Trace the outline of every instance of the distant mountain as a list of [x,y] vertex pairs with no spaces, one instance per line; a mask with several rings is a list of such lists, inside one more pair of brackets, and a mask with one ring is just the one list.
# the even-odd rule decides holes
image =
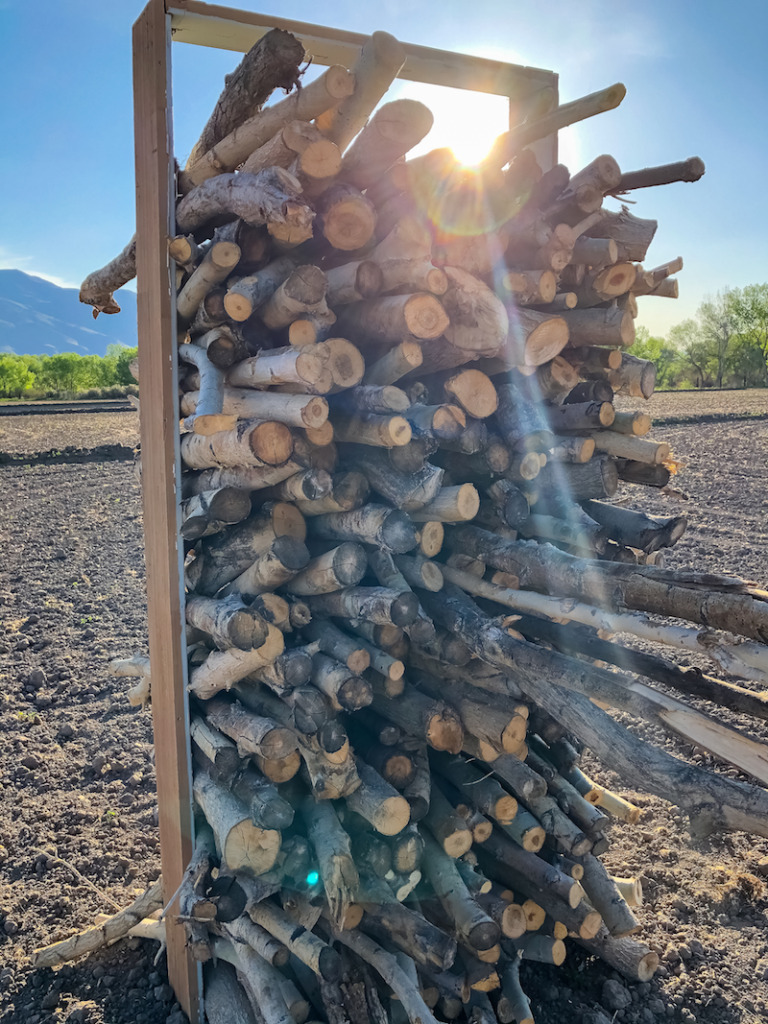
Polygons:
[[79,302],[77,289],[62,288],[41,278],[12,269],[0,271],[0,353],[48,355],[65,352],[104,356],[109,344],[120,343],[133,348],[137,344],[136,293],[121,288],[115,295],[122,312],[114,315],[100,314],[97,320],[93,320],[91,308]]

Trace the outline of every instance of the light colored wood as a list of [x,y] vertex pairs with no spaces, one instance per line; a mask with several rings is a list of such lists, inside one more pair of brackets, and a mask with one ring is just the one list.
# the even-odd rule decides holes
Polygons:
[[[321,65],[336,64],[351,68],[368,36],[364,34],[228,8],[200,3],[195,0],[174,0],[169,4],[175,41],[245,52],[272,27],[281,28],[298,36],[312,55],[314,62]],[[425,46],[404,43],[406,61],[398,76],[403,79],[516,98],[547,87],[555,87],[556,77],[552,72]]]
[[[158,806],[164,893],[167,901],[177,892],[192,853],[193,830],[187,710],[185,690],[184,618],[182,610],[183,551],[177,536],[177,501],[174,482],[180,478],[178,436],[174,427],[178,420],[178,374],[175,361],[176,329],[172,299],[174,279],[166,240],[176,234],[173,218],[174,172],[171,127],[170,28],[162,0],[151,0],[133,28],[135,166],[137,186],[136,198],[139,345],[142,370],[139,395],[145,412],[141,418],[144,520],[147,568],[148,635],[154,687],[152,710],[155,733]],[[185,951],[186,938],[175,899],[166,912],[169,979],[184,1010],[195,1021],[200,1016],[198,970]]]

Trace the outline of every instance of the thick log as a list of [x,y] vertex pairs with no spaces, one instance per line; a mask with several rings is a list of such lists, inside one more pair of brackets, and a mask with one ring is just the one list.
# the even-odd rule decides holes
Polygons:
[[331,592],[358,584],[363,577],[367,563],[364,549],[358,544],[348,542],[340,545],[311,560],[304,569],[284,584],[284,588],[287,592],[304,596]]
[[430,805],[424,819],[424,824],[440,848],[451,858],[456,859],[468,853],[472,846],[474,839],[470,826],[442,789],[435,785],[433,781],[430,797]]
[[181,536],[186,540],[193,541],[219,532],[246,519],[251,513],[252,504],[250,495],[246,490],[233,487],[222,487],[195,494],[183,501],[181,508]]
[[223,308],[227,315],[233,320],[239,323],[245,322],[272,297],[276,291],[295,269],[295,262],[286,256],[282,256],[261,268],[255,273],[241,277],[229,285],[228,289],[223,297]]
[[269,760],[279,760],[289,756],[297,747],[295,735],[288,729],[281,727],[273,720],[255,715],[246,709],[237,701],[231,702],[221,699],[216,699],[205,702],[205,714],[211,725],[235,741],[241,757],[254,755]]
[[581,883],[592,906],[601,914],[605,926],[613,937],[620,937],[632,934],[640,930],[640,924],[601,862],[591,854],[587,854],[583,859],[584,874]]
[[501,972],[501,993],[498,1000],[496,1010],[497,1018],[500,1024],[534,1024],[534,1019],[528,999],[523,991],[519,978],[519,959],[516,957],[508,959]]
[[671,547],[682,537],[687,527],[687,518],[683,516],[662,518],[649,516],[641,512],[603,502],[591,500],[584,503],[585,511],[606,529],[609,537],[618,543],[650,553],[664,547]]
[[279,166],[290,170],[301,183],[305,194],[314,195],[323,190],[337,174],[341,165],[341,156],[336,145],[325,138],[316,126],[300,121],[292,121],[279,130],[270,140],[254,151],[242,165],[240,170],[247,173],[254,173],[266,167]]
[[330,491],[325,495],[312,499],[295,499],[297,507],[302,514],[311,518],[334,512],[348,512],[361,507],[368,496],[368,485],[365,476],[357,471],[335,474],[332,478]]
[[[507,339],[510,329],[509,319],[504,305],[484,282],[458,267],[444,267],[450,285],[440,300],[450,321],[439,333],[443,333],[450,344],[463,351],[492,356],[501,350]],[[438,337],[437,333],[426,337]]]
[[268,625],[259,615],[244,605],[242,601],[235,597],[219,600],[198,596],[188,596],[185,607],[186,620],[189,624],[207,633],[219,648],[235,647],[245,651],[260,647],[266,641],[268,634]]
[[370,766],[358,758],[357,766],[361,784],[354,792],[346,797],[347,807],[364,817],[381,835],[394,836],[401,832],[409,822],[410,808],[405,798]]
[[193,788],[195,799],[205,815],[214,833],[217,849],[225,865],[231,870],[253,876],[258,876],[268,871],[274,864],[280,848],[280,833],[274,830],[264,829],[254,826],[245,808],[227,791],[216,784],[205,772],[198,770],[195,774]]
[[342,163],[340,177],[363,190],[378,180],[403,155],[422,140],[432,127],[433,116],[430,110],[420,102],[407,99],[400,99],[386,104],[377,109],[345,154]]
[[[344,512],[332,513],[316,516],[310,520],[312,532],[315,536],[330,540],[360,542],[383,546],[387,550],[397,554],[409,552],[416,544],[415,532],[411,521],[405,513],[383,506],[372,504],[367,504],[358,509]],[[439,517],[426,515],[425,519],[434,519]]]
[[241,573],[223,587],[218,593],[224,595],[235,594],[252,596],[275,590],[287,582],[308,565],[310,555],[306,545],[301,541],[289,536],[283,536],[275,539],[268,550],[262,553]]
[[344,151],[352,140],[366,123],[372,112],[397,75],[405,61],[405,50],[401,43],[387,32],[376,31],[364,43],[359,56],[352,69],[355,83],[354,92],[337,106],[329,109],[316,117],[317,123],[321,131]]
[[631,313],[617,307],[597,308],[566,310],[561,314],[567,325],[569,336],[569,344],[573,346],[594,345],[630,347],[635,341],[635,325]]
[[[419,292],[407,295],[383,296],[344,306],[339,310],[340,326],[353,337],[360,337],[395,346],[409,338],[432,339],[440,337],[449,325],[448,314],[437,297],[429,293]],[[374,383],[369,378],[365,383]]]
[[437,750],[445,750],[456,755],[461,750],[463,739],[463,730],[459,716],[453,708],[441,701],[433,700],[411,687],[406,687],[401,697],[394,701],[374,692],[373,710],[383,717],[395,723],[406,733],[426,741],[429,746]]
[[595,954],[624,976],[632,981],[647,982],[653,977],[659,965],[659,955],[644,945],[630,938],[616,938],[611,935],[607,928],[603,927],[592,939],[578,938],[579,943],[590,952]]
[[464,484],[454,487],[443,487],[433,499],[427,504],[410,512],[410,518],[415,522],[422,522],[435,521],[453,523],[466,522],[474,518],[478,511],[480,498],[476,488],[471,484]]
[[270,140],[279,130],[293,121],[310,121],[351,94],[354,88],[354,75],[339,65],[332,65],[318,79],[298,89],[285,99],[265,109],[241,124],[215,145],[180,176],[180,188],[186,192],[195,185],[225,171],[232,171],[246,160],[250,154]]
[[383,587],[351,587],[328,594],[311,596],[307,601],[314,614],[356,619],[360,618],[372,623],[408,626],[416,620],[418,609],[418,601],[410,591],[402,593]]
[[238,682],[253,672],[273,662],[283,651],[284,641],[282,631],[269,624],[267,638],[260,647],[245,651],[234,648],[219,652],[211,652],[203,663],[192,670],[190,676],[189,690],[202,699],[207,699],[223,689],[230,689]]
[[352,185],[341,182],[332,185],[321,194],[316,201],[320,232],[327,243],[334,249],[346,252],[361,250],[373,237],[376,224],[376,212],[371,201]]
[[329,268],[326,272],[328,287],[327,300],[332,307],[360,301],[376,296],[383,290],[384,284],[383,276],[378,264],[370,260],[360,260],[347,263],[333,268]]
[[304,629],[304,635],[311,641],[319,645],[320,651],[342,663],[352,672],[358,675],[362,674],[370,665],[370,655],[368,650],[347,634],[331,623],[314,620]]
[[243,174],[223,174],[193,188],[180,202],[176,212],[178,230],[195,232],[213,219],[225,215],[239,218],[253,226],[266,225],[270,235],[285,245],[295,246],[311,237],[314,212],[301,198],[299,182],[283,168],[268,168],[253,175]]
[[327,288],[327,280],[323,271],[313,264],[306,264],[295,268],[291,273],[278,287],[271,296],[259,309],[258,314],[263,323],[272,330],[288,327],[291,322],[305,315],[321,317],[330,315],[325,300]]
[[660,488],[666,487],[671,478],[671,472],[665,465],[651,464],[641,461],[626,459],[620,459],[616,463],[618,477],[625,482]]
[[241,420],[236,422],[234,428],[221,430],[209,435],[199,434],[183,434],[181,441],[182,459],[189,468],[194,469],[277,466],[287,462],[293,451],[293,440],[287,426],[275,421]]
[[590,435],[595,442],[596,449],[616,457],[652,465],[662,465],[671,457],[671,448],[667,442],[656,442],[649,439],[607,431],[597,430]]
[[343,663],[323,653],[313,655],[311,680],[312,684],[326,696],[336,710],[356,711],[372,702],[372,690],[370,684],[355,674]]
[[[257,1019],[244,990],[238,982],[233,966],[223,961],[204,971],[204,1003],[206,1019],[212,1024],[257,1024]],[[223,959],[220,945],[217,956]],[[218,941],[223,945],[222,940]]]
[[463,758],[442,754],[433,756],[439,772],[453,784],[461,794],[475,806],[478,810],[503,824],[508,824],[513,820],[518,810],[517,800],[503,789],[498,781],[478,770],[474,765]]
[[79,301],[93,307],[92,312],[95,320],[100,313],[113,314],[119,313],[121,308],[114,298],[114,292],[133,279],[136,275],[136,236],[134,235],[122,251],[112,260],[103,267],[89,274],[80,285]]
[[412,435],[411,425],[405,417],[398,415],[380,415],[373,413],[365,413],[357,415],[348,415],[341,411],[332,413],[332,421],[336,439],[343,442],[361,444],[377,448],[391,448],[405,445],[410,442]]
[[276,539],[286,537],[302,542],[306,536],[306,527],[303,517],[294,505],[284,502],[267,502],[251,518],[212,538],[203,545],[200,557],[202,568],[197,577],[197,590],[203,593],[213,593],[247,568],[255,559],[269,550]]
[[616,240],[619,260],[643,263],[658,226],[657,221],[640,219],[631,214],[625,205],[618,213],[605,212],[597,224],[587,230],[586,234],[598,238],[607,238]]
[[245,121],[258,112],[273,90],[281,88],[288,92],[294,87],[299,88],[300,66],[304,58],[304,50],[301,42],[288,32],[280,29],[271,29],[248,51],[232,74],[226,77],[225,86],[187,162],[187,168],[191,167],[218,142]]

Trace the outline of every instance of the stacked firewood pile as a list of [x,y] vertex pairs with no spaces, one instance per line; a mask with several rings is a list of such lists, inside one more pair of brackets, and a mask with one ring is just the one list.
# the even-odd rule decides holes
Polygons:
[[[635,981],[651,978],[659,958],[637,940],[638,882],[611,877],[601,861],[613,829],[632,827],[638,808],[584,775],[579,758],[587,746],[631,785],[675,800],[701,829],[741,829],[768,836],[768,795],[761,787],[703,771],[637,739],[604,710],[625,710],[687,738],[765,784],[768,780],[764,748],[667,692],[671,689],[766,718],[762,695],[612,639],[618,633],[697,655],[738,679],[763,680],[768,664],[768,607],[764,595],[739,578],[663,567],[663,553],[686,529],[683,517],[657,519],[641,511],[646,487],[664,487],[679,464],[664,441],[649,439],[650,417],[614,409],[614,393],[651,397],[654,365],[630,355],[638,295],[675,296],[678,259],[648,272],[642,265],[657,223],[603,204],[606,196],[703,174],[700,160],[625,174],[605,155],[574,175],[559,165],[542,172],[529,146],[552,131],[621,102],[620,85],[546,113],[501,136],[483,165],[467,172],[444,149],[406,159],[433,123],[423,104],[398,99],[369,116],[404,62],[403,47],[385,33],[374,34],[351,73],[339,66],[262,112],[258,107],[274,86],[295,80],[303,51],[287,33],[272,32],[245,56],[179,179],[178,234],[169,247],[178,268],[179,359],[191,723],[198,842],[180,897],[191,954],[214,964],[205,992],[210,1020],[335,1021],[532,1020],[517,972],[521,958],[560,965],[571,938]],[[133,259],[131,248],[84,284],[83,299],[104,310]],[[621,481],[631,486],[630,504],[612,503]]]

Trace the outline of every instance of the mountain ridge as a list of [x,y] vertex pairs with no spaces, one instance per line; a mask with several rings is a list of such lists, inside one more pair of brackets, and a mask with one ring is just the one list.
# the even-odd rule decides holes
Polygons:
[[121,313],[113,315],[102,314],[94,321],[90,307],[79,302],[77,288],[63,288],[44,279],[17,269],[2,269],[0,273],[0,352],[21,355],[51,355],[64,352],[104,356],[109,345],[120,344],[133,348],[137,345],[136,294],[124,288],[115,293],[116,300],[121,307]]

